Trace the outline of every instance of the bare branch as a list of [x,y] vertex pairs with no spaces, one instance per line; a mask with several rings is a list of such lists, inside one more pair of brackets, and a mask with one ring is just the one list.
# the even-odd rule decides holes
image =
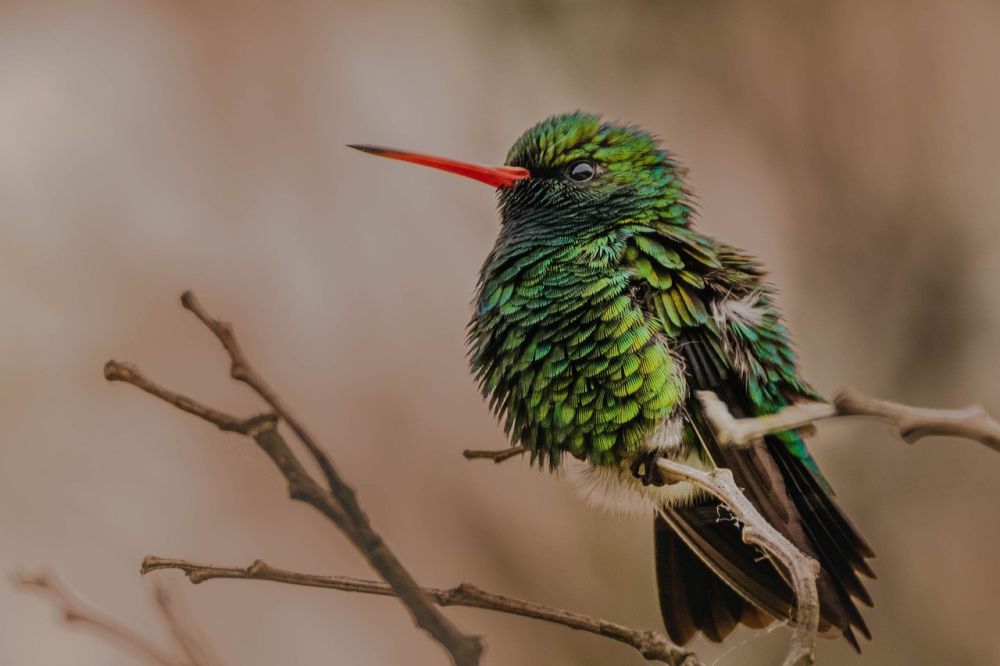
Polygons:
[[524,454],[530,450],[526,447],[519,445],[504,449],[496,450],[474,450],[468,449],[463,451],[463,455],[467,460],[480,459],[489,459],[498,464],[512,458]]
[[753,418],[736,418],[732,416],[726,404],[710,391],[698,391],[696,395],[702,405],[706,417],[711,424],[720,446],[745,446],[765,435],[778,432],[808,427],[817,420],[837,416],[837,410],[834,405],[822,402],[804,403],[785,408],[774,414]]
[[47,598],[56,608],[68,624],[82,626],[103,637],[112,644],[140,659],[142,663],[151,664],[158,666],[193,666],[187,662],[171,655],[152,642],[115,621],[85,606],[68,592],[68,591],[52,574],[42,573],[37,575],[17,574],[13,577],[14,583],[23,589],[35,592]]
[[277,422],[278,416],[270,413],[258,415],[247,419],[241,419],[208,407],[188,397],[165,388],[148,379],[137,366],[131,363],[109,360],[104,367],[104,376],[109,381],[119,381],[131,384],[150,394],[155,396],[185,412],[189,413],[217,426],[220,430],[253,436],[260,428],[272,426]]
[[686,481],[720,499],[742,525],[742,540],[747,544],[757,546],[786,573],[796,596],[797,608],[794,619],[794,630],[789,651],[784,661],[784,666],[807,666],[814,663],[814,651],[820,616],[819,600],[816,582],[820,572],[819,563],[802,552],[775,528],[760,514],[735,483],[731,470],[720,468],[705,472],[661,457],[657,463],[668,478],[679,481]]
[[[462,606],[484,609],[536,619],[607,637],[633,647],[649,660],[677,666],[701,666],[702,662],[691,652],[676,646],[661,634],[651,630],[641,631],[612,622],[578,613],[488,592],[467,582],[448,589],[424,588],[424,592],[440,606]],[[225,567],[182,560],[150,556],[143,560],[142,573],[165,569],[176,569],[182,571],[195,584],[214,579],[241,579],[258,580],[376,595],[395,596],[393,589],[385,583],[349,577],[312,575],[276,568],[258,559],[246,567]]]
[[347,507],[354,507],[359,511],[354,491],[343,481],[328,457],[299,420],[292,414],[277,394],[258,373],[249,361],[240,346],[230,323],[214,319],[202,306],[192,291],[185,291],[180,298],[182,306],[194,314],[219,340],[230,357],[231,365],[230,373],[233,378],[250,386],[289,426],[306,447],[323,472],[332,493]]
[[[271,459],[285,477],[291,498],[311,505],[340,528],[376,571],[392,588],[409,611],[415,622],[441,644],[459,666],[477,665],[484,649],[480,637],[465,635],[438,609],[371,526],[370,521],[358,502],[354,490],[345,482],[317,443],[254,369],[239,346],[230,324],[216,320],[208,314],[191,292],[185,292],[181,299],[184,307],[194,313],[219,340],[230,356],[232,377],[252,387],[276,412],[242,420],[207,407],[191,399],[162,387],[148,379],[132,364],[109,361],[105,367],[105,377],[110,381],[127,382],[185,411],[212,423],[222,429],[250,436]],[[315,481],[278,431],[277,417],[285,420],[309,451],[326,477],[327,489]]]
[[[734,418],[726,405],[713,392],[701,391],[697,395],[721,445],[746,445],[766,435],[788,430],[810,428],[817,420],[854,416],[876,417],[892,425],[904,442],[913,443],[924,437],[935,435],[955,436],[979,442],[995,451],[1000,451],[1000,425],[978,405],[962,409],[938,409],[920,408],[873,398],[849,387],[839,390],[832,403],[815,402],[789,406],[774,414],[753,418]],[[795,635],[785,665],[812,663],[818,612],[815,578],[818,569],[815,561],[803,554],[763,520],[733,483],[731,472],[722,469],[709,473],[691,470],[674,475],[692,482],[723,500],[744,524],[743,535],[744,542],[757,544],[788,573],[798,601]],[[661,467],[675,467],[676,463],[660,461]]]
[[[793,405],[774,414],[753,418],[734,418],[725,403],[712,392],[703,391],[696,393],[721,445],[745,446],[766,435],[783,431],[812,428],[816,421],[835,417],[864,416],[882,419],[893,425],[901,438],[910,443],[930,435],[949,435],[977,441],[994,450],[1000,451],[1000,425],[979,406],[951,410],[919,408],[871,398],[849,387],[838,392],[833,403],[816,402]],[[735,483],[730,469],[721,469],[705,472],[665,459],[660,459],[658,463],[667,476],[676,481],[686,481],[719,498],[743,525],[742,538],[745,543],[759,547],[785,574],[796,595],[797,609],[791,621],[795,628],[784,666],[803,666],[814,663],[814,652],[820,614],[816,580],[820,570],[817,562],[802,552],[764,519]],[[466,459],[486,458],[501,462],[526,451],[521,446],[495,451],[465,451]]]
[[989,416],[981,406],[972,406],[962,409],[935,409],[914,407],[873,398],[847,386],[838,392],[832,404],[819,402],[798,404],[787,407],[775,414],[752,418],[734,418],[725,404],[713,392],[701,391],[697,395],[721,445],[745,445],[766,435],[782,431],[807,427],[819,420],[839,417],[862,416],[878,418],[893,425],[902,439],[911,444],[922,438],[934,435],[954,436],[980,442],[993,450],[1000,451],[1000,424]]
[[844,416],[865,416],[883,419],[892,424],[897,430],[900,437],[908,443],[914,443],[924,437],[936,435],[960,437],[978,442],[1000,453],[1000,423],[990,417],[981,406],[975,405],[962,409],[938,409],[914,407],[872,398],[850,387],[839,390],[834,399],[838,414]]
[[163,621],[177,644],[187,657],[188,663],[192,666],[222,666],[223,662],[214,650],[200,629],[194,624],[189,613],[178,607],[178,602],[163,583],[157,581],[153,588],[153,598]]

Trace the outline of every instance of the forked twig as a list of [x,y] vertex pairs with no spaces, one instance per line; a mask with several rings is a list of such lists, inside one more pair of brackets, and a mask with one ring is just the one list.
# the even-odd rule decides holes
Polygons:
[[[187,397],[167,389],[146,378],[135,365],[111,360],[105,365],[104,374],[109,381],[127,382],[185,411],[212,423],[221,429],[239,433],[252,438],[271,459],[286,478],[290,498],[310,504],[339,527],[375,570],[394,590],[417,624],[437,640],[459,666],[477,665],[484,649],[480,637],[463,634],[435,605],[372,527],[353,490],[342,478],[320,446],[251,365],[237,341],[231,325],[211,317],[190,290],[181,296],[182,305],[194,314],[219,340],[230,357],[232,378],[248,384],[275,412],[242,420],[207,407]],[[318,483],[306,469],[278,431],[277,422],[279,418],[287,423],[306,447],[324,474],[326,487]]]
[[876,418],[891,424],[905,442],[914,443],[922,438],[935,435],[952,436],[976,441],[996,451],[1000,451],[1000,423],[990,417],[981,406],[976,405],[960,409],[944,409],[922,408],[874,398],[850,387],[845,387],[838,391],[832,403],[816,402],[791,405],[774,414],[749,418],[734,418],[724,403],[713,392],[701,391],[697,395],[721,445],[745,445],[768,434],[810,426],[819,420],[843,417],[860,416]]
[[685,481],[716,497],[724,504],[742,526],[741,535],[744,543],[758,547],[786,573],[796,598],[797,609],[794,618],[794,628],[789,650],[783,663],[784,666],[805,666],[814,663],[815,646],[820,616],[817,581],[820,571],[818,562],[801,551],[763,517],[735,483],[732,473],[729,469],[719,468],[706,472],[661,457],[657,464],[670,480]]

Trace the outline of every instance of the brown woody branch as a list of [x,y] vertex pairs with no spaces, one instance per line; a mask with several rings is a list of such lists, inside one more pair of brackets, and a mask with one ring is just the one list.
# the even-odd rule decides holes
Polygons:
[[463,451],[463,455],[467,460],[480,459],[489,459],[496,463],[500,463],[528,452],[528,448],[520,445],[516,445],[505,449],[495,450],[474,450],[468,449]]
[[808,427],[822,419],[856,416],[877,418],[891,424],[903,440],[912,444],[924,437],[936,435],[952,436],[976,441],[996,451],[1000,451],[1000,423],[990,417],[981,406],[976,405],[960,409],[939,409],[915,407],[874,398],[850,387],[845,387],[838,391],[832,403],[817,402],[796,404],[783,409],[776,414],[752,418],[734,418],[724,403],[713,392],[699,392],[698,397],[721,445],[745,445],[766,435],[786,430]]
[[[158,666],[210,666],[208,662],[203,662],[192,659],[185,660],[174,656],[151,641],[114,620],[86,606],[72,595],[58,580],[53,574],[42,573],[36,575],[16,574],[13,578],[15,584],[19,587],[39,594],[47,598],[62,616],[66,623],[83,627],[104,638],[110,643],[138,658],[143,663]],[[171,621],[177,621],[171,607]],[[156,594],[166,597],[166,593],[160,590]]]
[[[109,381],[125,381],[180,409],[212,423],[221,429],[251,437],[268,456],[287,480],[290,498],[307,503],[323,514],[341,530],[362,554],[381,578],[387,582],[410,612],[416,624],[437,640],[448,652],[454,663],[460,666],[477,665],[484,649],[480,637],[463,634],[435,605],[372,527],[353,490],[343,479],[316,441],[255,370],[240,347],[230,324],[212,318],[191,292],[185,292],[181,299],[182,305],[194,314],[220,341],[230,357],[232,378],[249,385],[274,411],[242,420],[205,406],[187,397],[165,388],[146,378],[135,365],[111,360],[105,365],[104,374]],[[278,419],[284,420],[306,447],[324,474],[326,486],[320,485],[309,473],[278,431]]]
[[[814,663],[814,650],[820,616],[817,580],[820,571],[818,562],[801,551],[769,523],[756,509],[736,484],[730,469],[720,468],[706,472],[661,457],[657,463],[671,482],[687,482],[716,497],[726,505],[736,520],[742,524],[741,536],[745,543],[758,547],[786,573],[796,597],[797,609],[794,618],[794,629],[790,647],[782,666],[807,666]],[[465,457],[471,459],[492,459],[498,463],[526,450],[520,447],[492,451],[465,451]]]
[[719,468],[706,472],[661,457],[657,462],[660,468],[671,481],[685,481],[716,497],[725,504],[737,521],[742,524],[741,536],[744,543],[758,547],[786,573],[796,597],[797,607],[793,620],[794,628],[789,650],[783,663],[784,666],[806,666],[814,663],[814,652],[820,614],[817,580],[820,570],[818,562],[801,551],[765,519],[737,486],[729,469]]
[[[646,659],[676,666],[702,666],[702,662],[690,651],[677,647],[658,632],[633,629],[620,624],[574,612],[489,592],[469,583],[463,583],[450,589],[424,588],[425,593],[439,606],[462,606],[489,610],[531,618],[606,637],[625,644],[639,651]],[[229,567],[198,563],[185,560],[148,556],[141,565],[143,574],[168,568],[180,570],[195,584],[215,579],[232,579],[257,580],[375,595],[395,596],[393,589],[385,583],[351,577],[313,575],[277,568],[258,559],[246,567]]]
[[[911,444],[926,436],[940,435],[959,437],[977,441],[994,450],[1000,451],[1000,425],[978,405],[960,409],[941,409],[919,408],[873,398],[851,388],[844,388],[837,393],[832,403],[818,402],[793,405],[774,414],[753,418],[735,418],[722,400],[712,392],[700,391],[697,396],[721,445],[744,446],[766,435],[793,429],[811,428],[816,421],[836,417],[863,416],[881,419],[891,424],[903,440]],[[820,567],[816,561],[802,552],[764,519],[736,485],[730,470],[721,469],[705,472],[665,459],[660,459],[658,465],[671,479],[689,482],[720,499],[743,525],[742,536],[744,542],[758,547],[785,572],[796,594],[797,610],[793,619],[795,628],[784,666],[803,666],[814,663],[814,651],[819,619],[819,605],[816,582]],[[465,451],[467,459],[490,459],[501,462],[526,451],[522,446],[493,451]]]

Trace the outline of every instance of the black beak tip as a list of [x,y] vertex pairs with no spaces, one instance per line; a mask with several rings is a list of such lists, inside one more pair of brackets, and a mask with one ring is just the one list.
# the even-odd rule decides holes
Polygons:
[[378,146],[363,144],[347,144],[347,147],[366,153],[378,155],[383,154],[387,150]]

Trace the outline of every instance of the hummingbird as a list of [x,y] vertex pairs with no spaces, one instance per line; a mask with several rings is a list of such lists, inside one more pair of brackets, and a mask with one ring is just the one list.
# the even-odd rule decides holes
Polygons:
[[835,501],[833,490],[805,446],[802,430],[767,435],[747,446],[722,446],[717,440],[695,392],[714,391],[736,417],[769,415],[793,403],[822,399],[800,375],[791,339],[762,265],[749,254],[702,233],[694,224],[697,210],[685,166],[654,136],[636,126],[604,121],[599,115],[578,112],[552,116],[528,129],[514,142],[502,166],[487,166],[371,145],[350,146],[366,153],[431,167],[479,181],[496,188],[501,225],[496,241],[481,268],[468,335],[470,366],[483,394],[513,443],[527,447],[533,462],[553,470],[569,469],[587,500],[614,511],[645,514],[653,518],[657,595],[668,636],[684,646],[699,632],[710,641],[721,642],[740,624],[756,629],[794,618],[795,596],[783,572],[741,537],[741,530],[719,500],[684,483],[666,483],[655,462],[662,457],[704,469],[728,468],[757,510],[803,552],[819,561],[820,633],[827,637],[842,636],[860,652],[857,634],[872,637],[857,604],[873,605],[861,577],[875,578],[868,561],[875,553]]

